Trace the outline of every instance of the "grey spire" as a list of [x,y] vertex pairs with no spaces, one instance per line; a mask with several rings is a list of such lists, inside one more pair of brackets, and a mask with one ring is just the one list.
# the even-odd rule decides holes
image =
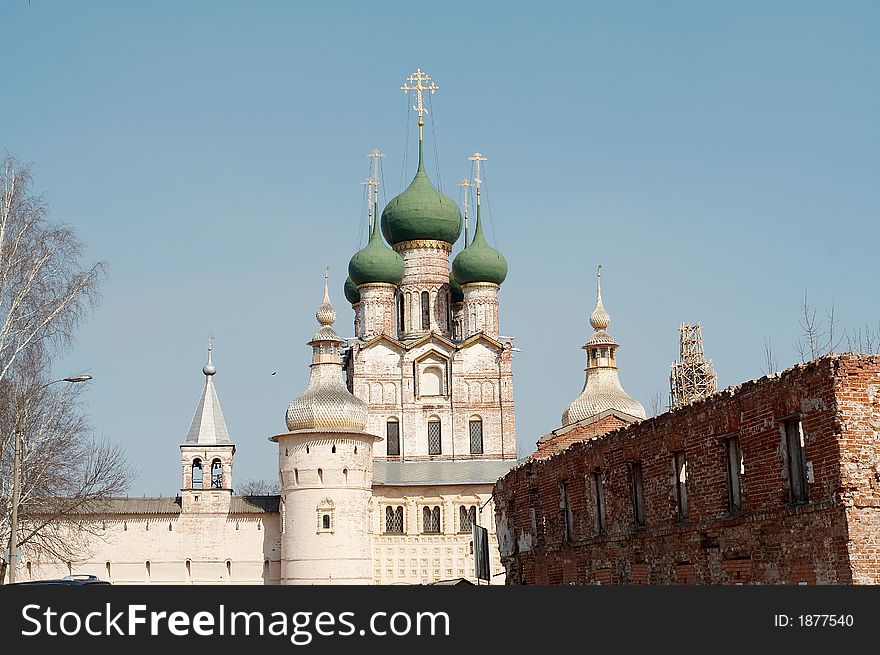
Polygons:
[[212,345],[213,337],[209,338],[208,359],[202,370],[206,377],[205,386],[185,440],[186,444],[214,445],[221,444],[230,444],[231,441],[212,379],[217,370],[212,361]]

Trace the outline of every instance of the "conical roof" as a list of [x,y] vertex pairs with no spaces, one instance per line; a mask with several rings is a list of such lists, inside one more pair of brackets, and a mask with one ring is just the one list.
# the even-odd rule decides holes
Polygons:
[[426,174],[423,162],[423,148],[420,140],[419,145],[419,160],[417,172],[409,187],[389,202],[382,212],[381,221],[382,233],[389,243],[394,244],[412,240],[437,240],[452,244],[459,238],[462,227],[462,218],[459,208],[453,200],[436,189]]
[[481,224],[479,203],[473,240],[454,259],[452,269],[456,281],[461,285],[476,282],[488,282],[500,285],[506,278],[508,267],[506,260],[500,252],[490,246],[484,236]]
[[215,445],[232,443],[222,412],[219,400],[212,379],[217,370],[212,361],[211,354],[211,347],[209,347],[207,363],[203,366],[203,372],[206,377],[205,385],[184,444]]

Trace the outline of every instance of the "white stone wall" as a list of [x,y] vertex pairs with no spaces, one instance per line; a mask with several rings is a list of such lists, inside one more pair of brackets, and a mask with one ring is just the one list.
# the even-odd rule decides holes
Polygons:
[[355,334],[363,339],[368,339],[381,334],[391,335],[395,334],[395,319],[394,302],[396,287],[390,284],[373,283],[362,285],[358,289],[361,295],[360,312],[361,310],[360,331]]
[[179,515],[111,515],[97,518],[95,525],[100,527],[99,534],[92,537],[86,561],[72,563],[70,567],[61,562],[21,561],[17,580],[52,578],[75,573],[92,574],[116,584],[275,584],[279,583],[281,547],[279,536],[277,513],[236,515],[201,513],[184,513]]
[[[448,337],[451,336],[449,289],[449,254],[452,246],[442,241],[423,240],[406,242],[395,245],[394,249],[401,254],[404,261],[405,273],[399,288],[399,293],[403,299],[404,313],[403,330],[397,333],[397,337],[404,340],[422,336],[432,330]],[[423,328],[421,292],[427,292],[429,299],[429,328]]]
[[465,333],[466,338],[481,331],[490,337],[497,338],[499,334],[498,297],[499,285],[479,282],[462,285],[464,300],[462,313]]

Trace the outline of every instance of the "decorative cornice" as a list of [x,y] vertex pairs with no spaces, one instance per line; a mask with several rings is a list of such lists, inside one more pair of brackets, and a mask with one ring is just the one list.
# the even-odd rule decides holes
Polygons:
[[358,286],[358,291],[361,292],[366,289],[377,288],[388,289],[386,288],[396,289],[396,285],[388,283],[380,282],[373,282],[371,283],[366,283]]
[[399,253],[403,251],[421,248],[427,248],[441,250],[450,253],[453,245],[441,240],[425,239],[419,239],[400,242],[392,246],[395,252]]
[[471,282],[460,285],[463,291],[469,288],[474,287],[490,287],[496,289],[500,289],[500,285],[490,282]]

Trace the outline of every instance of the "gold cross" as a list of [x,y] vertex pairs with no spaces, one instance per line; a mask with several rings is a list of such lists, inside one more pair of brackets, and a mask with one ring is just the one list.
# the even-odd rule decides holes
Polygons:
[[482,181],[481,176],[481,162],[488,160],[478,150],[472,155],[468,159],[475,162],[475,178],[474,178],[476,185],[477,201],[478,207],[480,204],[480,185]]
[[424,107],[422,93],[424,91],[429,91],[433,95],[439,88],[426,73],[417,68],[416,72],[409,76],[403,86],[399,87],[407,94],[411,91],[416,91],[417,104],[412,107],[418,114],[419,118],[420,136],[421,141],[421,129],[424,124],[423,115],[428,112]]
[[464,218],[465,240],[464,245],[467,246],[468,236],[468,220],[469,198],[469,188],[474,186],[468,178],[465,178],[457,185],[464,188]]

